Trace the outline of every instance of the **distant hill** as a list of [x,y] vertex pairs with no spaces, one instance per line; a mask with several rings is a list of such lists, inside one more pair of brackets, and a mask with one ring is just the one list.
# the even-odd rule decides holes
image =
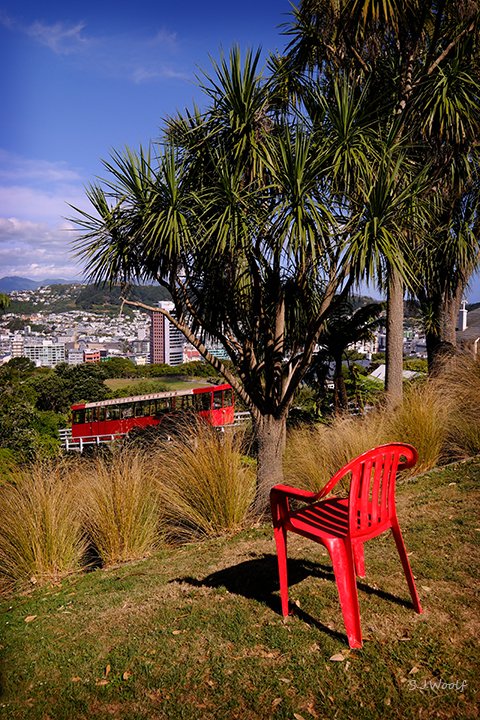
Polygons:
[[[117,286],[111,287],[93,284],[88,285],[70,281],[52,279],[50,280],[34,281],[27,278],[13,277],[5,277],[0,280],[0,292],[9,293],[14,291],[28,293],[28,297],[12,298],[9,308],[9,312],[15,314],[22,314],[36,312],[64,312],[76,310],[80,310],[104,313],[117,314],[120,306],[121,289]],[[171,300],[170,295],[164,288],[157,285],[131,286],[129,295],[130,299],[140,301],[154,306],[161,300]],[[133,312],[130,308],[125,308],[125,313],[129,314]],[[42,291],[38,288],[47,288]]]
[[[111,288],[98,285],[88,285],[83,286],[76,298],[76,303],[77,307],[87,310],[102,310],[109,309],[113,311],[117,311],[120,304],[120,298],[122,294],[121,290],[117,285]],[[129,299],[140,301],[148,304],[155,305],[158,301],[171,299],[170,294],[163,287],[157,286],[143,286],[132,286],[129,295]]]
[[0,279],[0,292],[7,292],[23,290],[33,290],[39,287],[38,282],[34,281],[27,278],[17,277],[4,277]]
[[39,281],[35,281],[27,278],[15,276],[7,276],[0,279],[0,292],[6,292],[6,293],[14,291],[31,290],[35,290],[42,286],[46,286],[60,284],[70,284],[72,281],[61,279],[47,279]]

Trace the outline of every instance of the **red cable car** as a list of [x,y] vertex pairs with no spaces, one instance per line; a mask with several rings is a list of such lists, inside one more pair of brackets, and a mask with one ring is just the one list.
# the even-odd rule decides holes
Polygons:
[[157,393],[72,405],[72,438],[97,438],[99,442],[126,434],[133,428],[159,425],[165,417],[181,412],[193,412],[215,428],[234,424],[234,402],[233,391],[229,383],[201,388]]

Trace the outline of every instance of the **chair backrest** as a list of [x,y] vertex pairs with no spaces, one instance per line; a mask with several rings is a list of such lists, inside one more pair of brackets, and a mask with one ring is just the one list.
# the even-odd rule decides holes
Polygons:
[[351,537],[373,536],[382,532],[391,525],[391,520],[396,516],[395,499],[395,487],[397,471],[413,466],[417,462],[418,454],[415,448],[409,444],[399,443],[390,443],[372,449],[362,454],[347,464],[341,471],[342,476],[351,474],[349,497],[349,524]]

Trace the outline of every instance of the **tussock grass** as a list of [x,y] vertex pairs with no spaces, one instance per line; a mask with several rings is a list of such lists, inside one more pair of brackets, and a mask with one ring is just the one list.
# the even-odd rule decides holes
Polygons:
[[152,459],[145,452],[130,450],[114,452],[110,455],[102,455],[79,463],[77,467],[78,483],[80,490],[83,523],[89,538],[102,561],[106,565],[142,558],[157,549],[161,541],[161,511],[157,487],[152,469]]
[[68,463],[48,462],[23,470],[12,471],[11,481],[0,487],[0,583],[3,589],[21,587],[29,582],[41,584],[45,582],[55,581],[79,569],[86,547],[78,505],[74,500],[75,493]]
[[375,411],[365,418],[342,416],[334,420],[331,425],[318,425],[309,430],[302,428],[292,431],[288,436],[285,460],[285,473],[286,481],[314,491],[321,489],[335,472],[355,456],[385,441],[386,433],[386,418],[384,413]]
[[424,383],[411,385],[404,393],[403,403],[392,412],[384,411],[386,415],[386,441],[400,441],[409,443],[415,446],[419,454],[419,459],[415,467],[411,469],[410,474],[417,474],[432,468],[445,457],[446,445],[452,413],[455,407],[452,395],[446,395],[440,391],[432,381]]
[[255,471],[243,456],[243,436],[241,431],[220,434],[214,429],[199,423],[194,437],[178,437],[162,455],[159,467],[158,480],[166,525],[169,529],[169,536],[176,541],[215,535],[237,531],[247,522],[255,491]]
[[458,356],[451,361],[440,376],[422,383],[415,383],[406,388],[402,405],[392,410],[384,407],[362,416],[345,416],[333,419],[332,424],[294,430],[289,434],[285,459],[285,474],[287,482],[314,490],[320,489],[331,476],[350,459],[376,445],[387,442],[402,441],[410,443],[416,447],[419,453],[419,461],[409,474],[417,474],[444,462],[473,456],[480,452],[480,363],[469,356]]
[[468,355],[459,355],[452,359],[444,369],[442,373],[435,381],[437,392],[448,402],[450,410],[446,441],[446,454],[449,459],[462,459],[480,453],[480,359],[475,361]]

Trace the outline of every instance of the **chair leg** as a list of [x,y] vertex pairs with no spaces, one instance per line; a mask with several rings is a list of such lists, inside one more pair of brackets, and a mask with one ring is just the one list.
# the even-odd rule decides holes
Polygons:
[[364,544],[361,542],[354,542],[352,546],[353,546],[353,550],[355,566],[355,572],[357,577],[365,578],[365,576]]
[[287,532],[282,526],[274,528],[274,535],[276,546],[280,588],[281,606],[282,614],[285,618],[289,614],[288,599],[288,585],[287,562]]
[[418,614],[423,612],[412,572],[403,538],[398,524],[394,524],[392,527],[392,531],[407,581],[414,608]]
[[355,573],[353,552],[351,544],[348,540],[335,539],[328,548],[332,560],[343,617],[350,648],[362,648],[362,639],[360,619],[360,613]]

